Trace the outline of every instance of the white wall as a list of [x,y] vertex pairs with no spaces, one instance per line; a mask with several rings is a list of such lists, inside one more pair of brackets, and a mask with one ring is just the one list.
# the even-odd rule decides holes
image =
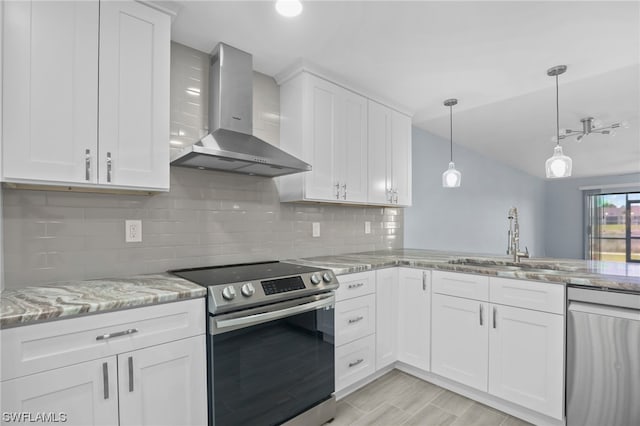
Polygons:
[[404,244],[405,248],[417,248],[447,250],[506,255],[508,222],[507,213],[511,206],[518,207],[520,223],[521,249],[527,246],[533,256],[545,256],[544,233],[544,196],[545,184],[543,180],[524,173],[475,152],[454,144],[454,160],[457,168],[462,174],[462,186],[455,189],[443,189],[441,182],[441,175],[447,167],[449,160],[449,142],[424,130],[413,127],[413,206],[405,210]]
[[[583,178],[572,178],[549,181],[545,182],[545,246],[546,254],[551,257],[580,259],[584,258],[584,229],[583,192],[578,188],[586,186],[635,184],[637,186],[626,189],[640,192],[640,173],[615,176],[606,176]],[[612,190],[603,189],[603,193],[620,191],[625,188],[617,188]]]

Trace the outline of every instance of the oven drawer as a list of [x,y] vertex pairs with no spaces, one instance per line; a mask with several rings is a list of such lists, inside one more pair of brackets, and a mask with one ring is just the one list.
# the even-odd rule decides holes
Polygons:
[[31,374],[117,354],[197,335],[202,335],[205,331],[205,309],[204,298],[98,314],[6,329],[0,332],[2,343],[1,353],[2,381]]
[[369,294],[375,293],[375,272],[370,271],[368,272],[357,273],[339,276],[338,278],[340,285],[336,292],[336,301],[345,300]]
[[376,304],[375,301],[375,295],[373,294],[335,303],[335,345],[339,346],[375,333],[376,322],[375,313]]
[[367,377],[375,372],[375,335],[371,335],[342,346],[335,349],[335,370],[336,378],[335,382],[337,392],[356,382]]

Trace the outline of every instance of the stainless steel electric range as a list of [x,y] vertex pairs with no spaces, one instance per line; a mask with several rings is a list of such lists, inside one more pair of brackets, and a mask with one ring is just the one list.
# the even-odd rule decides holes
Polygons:
[[209,424],[218,426],[239,425],[320,425],[335,417],[334,378],[334,291],[340,285],[331,270],[279,262],[258,263],[176,270],[172,273],[207,288],[208,332],[208,344]]

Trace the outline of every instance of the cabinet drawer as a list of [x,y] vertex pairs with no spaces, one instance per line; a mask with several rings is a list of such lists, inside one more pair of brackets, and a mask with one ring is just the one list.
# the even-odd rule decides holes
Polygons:
[[177,302],[61,320],[13,328],[0,331],[1,346],[1,380],[9,379],[134,350],[204,333],[206,320],[204,298]]
[[559,314],[564,314],[564,297],[565,293],[563,285],[503,278],[493,277],[490,280],[490,301],[494,303],[530,309]]
[[375,372],[375,335],[371,335],[339,347],[335,351],[335,381],[336,391],[339,391],[356,382],[367,377]]
[[372,272],[365,272],[339,276],[338,278],[340,285],[336,293],[336,301],[339,301],[361,296],[375,293],[375,272],[371,271]]
[[375,333],[376,322],[375,313],[375,296],[374,294],[335,303],[335,345],[340,346],[347,343]]
[[432,271],[432,278],[433,292],[436,293],[484,301],[489,301],[489,277],[485,276],[467,274],[441,271]]

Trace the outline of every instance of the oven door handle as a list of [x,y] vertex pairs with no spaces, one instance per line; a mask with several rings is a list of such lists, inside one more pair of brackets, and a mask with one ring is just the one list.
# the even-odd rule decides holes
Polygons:
[[315,310],[334,305],[336,296],[332,295],[320,300],[270,312],[255,314],[237,318],[227,319],[216,319],[216,325],[218,329],[242,326],[248,326],[286,317],[305,312]]

